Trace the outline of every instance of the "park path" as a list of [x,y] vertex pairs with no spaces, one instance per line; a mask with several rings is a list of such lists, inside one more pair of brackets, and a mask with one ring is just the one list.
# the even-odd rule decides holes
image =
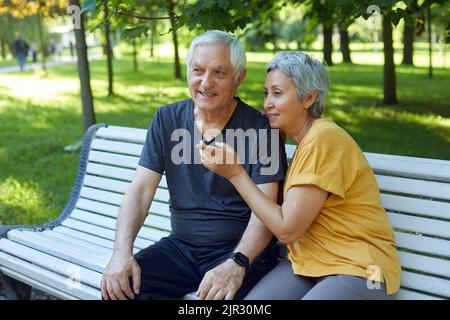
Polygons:
[[[46,67],[48,68],[67,64],[71,64],[76,62],[76,60],[67,60],[63,59],[65,60],[55,61],[47,61],[46,63]],[[20,69],[18,65],[13,65],[15,66],[10,66],[0,67],[0,74],[20,72]],[[42,69],[42,65],[41,61],[36,63],[26,63],[24,71],[26,71],[40,69]]]

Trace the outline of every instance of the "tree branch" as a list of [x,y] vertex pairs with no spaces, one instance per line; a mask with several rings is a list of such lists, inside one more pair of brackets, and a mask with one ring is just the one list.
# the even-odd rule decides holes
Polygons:
[[[125,9],[119,9],[121,10],[117,12],[118,15],[127,16],[128,16],[142,20],[149,20],[147,21],[156,20],[163,20],[172,18],[170,16],[154,17],[145,16],[131,11],[123,10]],[[179,17],[180,16],[175,16],[175,19],[178,19]]]

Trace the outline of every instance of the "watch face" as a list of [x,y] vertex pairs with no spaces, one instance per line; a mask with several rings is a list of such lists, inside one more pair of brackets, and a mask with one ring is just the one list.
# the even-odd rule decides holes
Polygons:
[[245,267],[247,270],[249,266],[249,259],[243,254],[239,252],[235,252],[233,256],[233,260],[234,260],[241,266]]

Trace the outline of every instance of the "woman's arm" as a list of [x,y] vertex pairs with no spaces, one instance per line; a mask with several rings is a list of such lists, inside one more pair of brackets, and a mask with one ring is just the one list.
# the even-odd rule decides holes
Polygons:
[[301,185],[295,186],[289,189],[285,198],[282,206],[277,204],[267,197],[261,191],[252,180],[242,166],[234,151],[230,146],[217,142],[215,146],[198,145],[201,155],[202,163],[210,170],[226,178],[232,183],[254,213],[283,244],[288,244],[297,240],[307,231],[325,202],[329,193],[313,185]]

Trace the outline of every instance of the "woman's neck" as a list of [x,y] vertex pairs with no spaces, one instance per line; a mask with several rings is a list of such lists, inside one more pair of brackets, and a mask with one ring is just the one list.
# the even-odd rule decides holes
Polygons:
[[291,135],[297,146],[299,145],[310,129],[313,123],[313,122],[317,119],[313,117],[308,113],[306,117],[301,123],[298,127]]

